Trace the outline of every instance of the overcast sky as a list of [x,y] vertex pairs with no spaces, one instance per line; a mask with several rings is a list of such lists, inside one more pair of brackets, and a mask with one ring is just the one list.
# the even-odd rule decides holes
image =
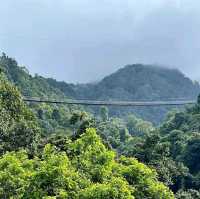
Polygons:
[[0,9],[0,50],[15,58],[21,65],[25,65],[32,74],[37,73],[49,77],[53,77],[59,80],[64,80],[68,82],[88,82],[97,80],[125,65],[135,63],[160,64],[178,68],[193,79],[200,79],[200,0],[6,0],[1,2]]

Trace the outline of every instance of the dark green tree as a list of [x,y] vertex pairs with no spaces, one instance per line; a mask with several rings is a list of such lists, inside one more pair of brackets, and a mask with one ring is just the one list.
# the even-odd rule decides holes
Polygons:
[[109,116],[109,112],[107,107],[106,106],[102,106],[100,109],[100,115],[103,122],[106,122],[108,120]]

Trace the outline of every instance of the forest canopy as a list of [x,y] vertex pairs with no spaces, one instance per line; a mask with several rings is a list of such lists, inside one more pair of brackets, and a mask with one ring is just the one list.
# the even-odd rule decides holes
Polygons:
[[155,170],[149,168],[143,164],[138,162],[135,158],[127,158],[123,156],[117,158],[116,153],[106,148],[101,139],[93,128],[88,128],[78,139],[72,140],[69,138],[64,144],[63,149],[59,149],[54,145],[48,143],[44,145],[40,144],[40,128],[31,110],[23,103],[22,98],[18,90],[1,76],[1,90],[0,94],[1,116],[1,146],[0,169],[0,197],[5,198],[96,198],[164,198],[168,199],[173,198],[173,193],[162,183],[157,180],[157,175]]
[[195,106],[188,106],[183,109],[176,109],[169,112],[162,123],[158,126],[142,119],[136,114],[130,112],[122,117],[113,116],[112,110],[102,106],[98,109],[91,109],[80,106],[71,106],[30,103],[24,104],[23,95],[60,99],[70,99],[65,94],[65,89],[73,93],[74,85],[67,85],[63,82],[61,90],[53,79],[46,79],[40,76],[32,77],[24,67],[19,67],[16,61],[3,54],[0,59],[1,72],[0,77],[0,198],[49,198],[102,199],[106,198],[121,199],[172,199],[196,199],[200,198],[200,168],[199,164],[200,156],[200,106],[199,97]]

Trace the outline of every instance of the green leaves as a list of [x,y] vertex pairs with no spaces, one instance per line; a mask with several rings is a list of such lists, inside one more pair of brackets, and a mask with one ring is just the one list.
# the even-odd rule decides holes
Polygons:
[[25,191],[28,186],[28,183],[30,178],[33,174],[33,164],[32,160],[28,160],[27,156],[25,151],[22,151],[18,152],[13,152],[5,154],[1,159],[0,157],[0,198],[11,198],[13,197],[22,198],[23,195]]
[[80,188],[85,188],[89,182],[77,172],[73,168],[70,163],[65,153],[57,153],[51,145],[47,145],[44,150],[44,154],[42,159],[36,158],[30,161],[24,151],[7,153],[0,160],[0,198],[10,198],[14,197],[21,198],[31,198],[36,199],[46,197],[67,198],[72,199],[77,197]]
[[[168,144],[160,144],[161,139],[159,135],[152,136],[148,134],[153,130],[152,124],[136,118],[130,118],[131,120],[126,124],[124,120],[113,118],[108,119],[108,112],[106,108],[102,108],[101,113],[101,120],[95,120],[90,115],[83,111],[75,111],[73,115],[68,108],[46,105],[43,104],[39,105],[32,104],[30,105],[38,116],[38,120],[47,134],[53,132],[58,127],[61,131],[60,136],[51,136],[40,141],[40,129],[36,119],[32,112],[24,103],[20,93],[17,89],[4,78],[0,78],[0,152],[2,155],[0,158],[0,198],[33,199],[43,198],[50,199],[105,199],[142,199],[174,199],[173,195],[170,190],[158,181],[156,172],[133,158],[118,157],[115,152],[108,149],[103,143],[99,135],[106,137],[109,142],[114,148],[121,149],[125,148],[128,142],[137,151],[141,145],[135,142],[140,142],[143,134],[147,135],[146,142],[143,142],[143,148],[138,154],[145,153],[145,160],[150,161],[152,158],[158,160],[167,152]],[[19,70],[15,61],[4,56],[3,60],[5,68],[13,72],[8,78],[14,80],[25,93],[34,94],[51,95],[47,92],[61,94],[52,89],[42,77],[36,76],[32,82],[28,74],[24,69]],[[74,140],[62,135],[64,131],[74,128],[76,134]],[[140,136],[140,140],[131,136],[126,126],[127,124],[132,134]],[[91,128],[91,126],[98,126],[98,136],[95,129]],[[185,118],[180,116],[181,124],[185,121]],[[39,154],[38,151],[38,143],[41,142]],[[196,117],[197,122],[200,117]],[[29,88],[33,89],[28,92]]]
[[[72,146],[75,158],[72,159],[72,161],[79,171],[84,171],[88,177],[93,182],[98,183],[94,186],[93,184],[92,188],[85,190],[87,191],[83,195],[87,193],[89,198],[93,198],[91,193],[95,192],[97,195],[94,194],[97,198],[104,194],[104,185],[106,183],[112,182],[113,177],[120,177],[124,182],[120,184],[124,184],[128,183],[129,193],[132,193],[132,197],[139,198],[166,198],[168,199],[173,198],[173,194],[161,183],[157,182],[157,175],[155,171],[140,163],[135,159],[122,157],[119,161],[115,161],[115,157],[114,153],[105,148],[101,142],[100,138],[96,134],[94,129],[88,129],[85,134],[81,136],[81,138],[74,142]],[[103,197],[107,198],[107,194]],[[101,189],[98,191],[97,189]],[[108,190],[105,192],[109,192]],[[129,198],[129,196],[126,197]]]
[[120,178],[112,178],[110,181],[103,184],[99,184],[99,183],[91,185],[91,186],[85,189],[80,192],[79,197],[82,199],[112,199],[110,198],[117,199],[132,199],[136,198],[133,195],[134,191],[133,189],[131,190],[128,184],[124,179]]
[[21,198],[26,199],[30,198],[34,199],[43,198],[80,199],[135,199],[147,198],[150,199],[174,199],[173,195],[163,184],[158,182],[156,172],[135,159],[122,157],[119,161],[115,159],[115,154],[104,147],[100,138],[96,133],[94,129],[87,129],[86,133],[72,143],[67,145],[69,147],[67,151],[68,157],[65,152],[57,152],[55,147],[49,144],[46,145],[41,157],[36,157],[33,159],[29,159],[25,151],[13,152],[7,153],[0,158],[0,197],[5,198]]
[[24,103],[20,94],[18,90],[14,86],[4,79],[0,77],[0,125],[1,123],[0,131],[0,155],[8,151],[17,150],[21,148],[28,149],[32,155],[36,150],[38,140],[40,134],[40,130],[37,124],[36,119],[31,111],[27,107]]

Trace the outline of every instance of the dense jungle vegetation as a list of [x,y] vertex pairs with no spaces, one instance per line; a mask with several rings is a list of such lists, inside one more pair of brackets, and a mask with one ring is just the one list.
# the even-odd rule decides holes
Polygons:
[[[158,126],[140,118],[136,110],[136,115],[131,111],[119,118],[105,106],[94,110],[78,106],[71,106],[40,104],[33,103],[25,104],[21,96],[36,96],[57,99],[64,99],[75,98],[77,91],[89,85],[75,85],[58,82],[52,79],[47,79],[37,75],[31,76],[25,67],[19,67],[16,61],[3,54],[0,58],[0,177],[0,198],[28,198],[93,199],[134,199],[196,199],[200,198],[200,97],[195,106],[189,106],[179,110],[171,110],[166,116],[164,121]],[[177,86],[169,89],[176,89],[188,98],[196,97],[199,85],[184,77],[186,83],[182,85],[182,90]],[[127,66],[125,70],[141,70],[149,74],[148,67],[139,66],[135,67]],[[166,73],[157,68],[159,78],[165,77],[164,85],[168,81]],[[182,79],[181,72],[170,70],[170,77],[176,79],[178,73]],[[109,81],[104,78],[104,82]]]

